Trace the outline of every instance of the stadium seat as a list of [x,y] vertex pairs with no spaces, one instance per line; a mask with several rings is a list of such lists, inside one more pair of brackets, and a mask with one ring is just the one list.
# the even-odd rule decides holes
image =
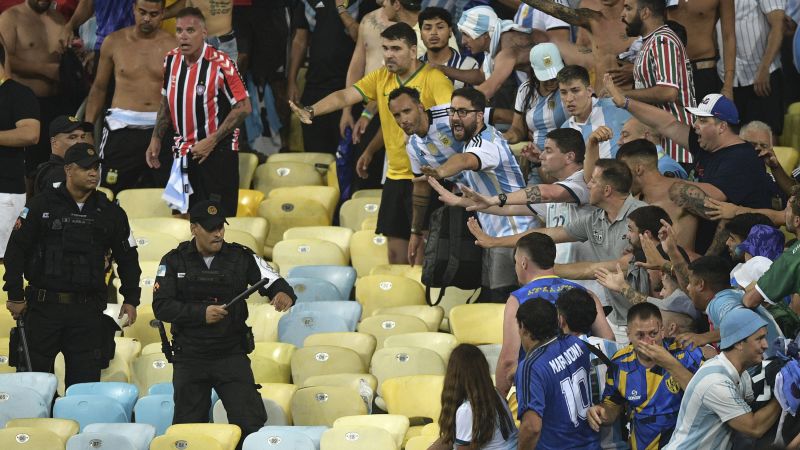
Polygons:
[[160,261],[162,257],[172,250],[176,248],[181,241],[174,237],[164,233],[147,230],[139,230],[133,233],[136,240],[138,256],[140,260]]
[[[299,348],[303,346],[303,342],[307,336],[315,333],[324,332],[333,332],[352,331],[343,319],[331,315],[317,310],[312,311],[294,311],[280,318],[278,325],[278,341],[292,344]],[[317,304],[315,303],[304,303],[303,305]]]
[[[141,290],[140,307],[152,304],[153,290],[158,267],[160,264],[160,260],[156,261],[147,261],[139,259],[139,264],[142,272],[140,276],[139,285]],[[112,283],[117,291],[117,305],[121,305],[125,299],[119,291],[121,284],[119,277],[112,278]],[[137,309],[139,315],[141,310]]]
[[246,437],[243,444],[242,450],[318,450],[311,438],[301,432],[293,431],[285,431],[279,434],[273,433],[266,431],[261,431],[251,434]]
[[[189,221],[181,218],[173,217],[143,217],[139,218],[129,218],[131,228],[135,236],[140,232],[156,232],[169,235],[180,241],[186,241],[192,238]],[[140,261],[145,259],[140,257]],[[159,257],[156,261],[160,261]]]
[[[42,372],[19,372],[17,373],[0,374],[0,388],[4,388],[7,386],[17,386],[33,390],[42,400],[47,406],[47,414],[49,415],[51,410],[50,407],[57,390],[57,379],[53,374]],[[30,416],[34,418],[39,416]]]
[[293,383],[301,387],[308,376],[342,373],[363,373],[367,371],[367,367],[356,352],[346,348],[327,345],[319,345],[301,348],[296,351],[291,362]]
[[147,395],[174,395],[174,387],[172,382],[162,382],[158,383],[152,385],[148,388]]
[[[211,417],[211,422],[217,424],[229,424],[228,414],[223,402],[223,401],[218,399],[214,404],[212,411],[209,417]],[[263,398],[261,400],[264,406],[265,410],[267,409],[267,400]],[[262,426],[266,425],[269,422],[265,422]],[[260,384],[258,380],[256,380],[257,384]]]
[[137,387],[141,396],[148,392],[149,387],[155,384],[165,382],[172,382],[173,368],[172,364],[167,361],[163,353],[155,353],[157,354],[142,355],[135,359],[132,365],[133,373],[133,382]]
[[[6,309],[0,311],[0,336],[7,338],[10,336],[10,330],[16,326],[16,320],[11,316],[10,312]],[[6,351],[7,351],[8,347],[5,347]],[[5,294],[7,292],[1,291]]]
[[486,358],[489,365],[490,372],[491,376],[495,374],[498,361],[502,344],[485,344],[478,346],[479,348]]
[[345,387],[333,386],[314,386],[300,389],[294,394],[291,405],[293,420],[293,424],[305,426],[322,425],[330,427],[337,418],[354,415],[363,415],[367,413],[366,405],[357,390]]
[[370,217],[377,217],[378,212],[380,205],[380,198],[362,197],[364,198],[351,199],[344,202],[341,207],[340,212],[340,225],[351,229],[355,231],[361,230],[361,226],[364,220]]
[[[167,429],[165,435],[170,436],[170,435],[177,436],[197,434],[204,435],[212,438],[218,442],[224,450],[232,450],[236,448],[241,436],[241,431],[238,426],[229,424],[179,424],[173,425]],[[190,449],[193,447],[186,447]]]
[[307,437],[312,441],[315,450],[320,450],[320,443],[322,434],[329,428],[325,426],[264,426],[257,432],[262,433],[266,433],[271,436],[283,437],[288,434],[301,433]]
[[54,432],[43,428],[35,427],[15,427],[11,428],[0,429],[0,448],[7,450],[61,450],[65,449],[65,441]]
[[791,147],[774,146],[773,149],[780,164],[784,171],[791,176],[792,172],[798,165],[798,160],[800,160],[800,152]]
[[375,311],[380,308],[409,305],[426,305],[425,292],[422,285],[408,278],[394,275],[368,275],[358,279],[355,286],[356,292],[356,300],[363,306],[362,319],[372,316]]
[[358,332],[367,333],[375,336],[377,343],[377,348],[380,349],[384,347],[384,342],[387,337],[398,334],[427,331],[427,327],[421,319],[415,317],[402,315],[377,315],[362,320],[358,326]]
[[0,374],[11,373],[16,372],[16,368],[9,365],[9,337],[0,337]]
[[264,383],[258,390],[264,402],[268,418],[267,425],[292,425],[291,406],[291,399],[298,388],[295,384],[275,383]]
[[271,162],[269,161],[257,167],[254,176],[254,189],[262,192],[268,195],[272,189],[283,187],[312,186],[320,186],[324,185],[323,175],[314,165],[306,163],[293,161]]
[[405,306],[398,306],[382,308],[379,308],[373,312],[373,315],[382,314],[400,314],[413,316],[422,319],[426,324],[428,331],[434,332],[439,330],[443,318],[444,312],[443,308],[438,306],[418,305],[407,305]]
[[388,254],[387,238],[382,235],[377,235],[372,231],[359,230],[355,232],[352,237],[350,243],[350,253],[352,264],[356,271],[359,277],[369,275],[371,268],[389,263]]
[[408,418],[400,415],[382,414],[373,414],[375,415],[351,416],[341,417],[334,422],[333,428],[336,429],[364,426],[374,427],[382,429],[390,433],[395,443],[397,449],[401,448],[410,424]]
[[226,228],[226,232],[225,241],[232,242],[226,234],[232,230],[236,230],[246,232],[254,238],[256,242],[254,250],[256,254],[262,255],[269,229],[269,225],[266,219],[262,217],[228,217],[227,220],[229,225]]
[[292,287],[297,298],[296,302],[301,303],[321,301],[333,301],[346,300],[335,286],[331,283],[325,280],[317,278],[295,277],[287,277],[286,280]]
[[383,382],[381,386],[382,396],[388,409],[388,414],[397,414],[405,416],[411,419],[421,417],[437,421],[441,411],[441,395],[443,387],[444,376],[436,375],[416,375],[403,377],[391,378]]
[[237,243],[242,245],[252,250],[259,256],[263,255],[263,247],[259,249],[258,244],[254,236],[247,232],[228,227],[225,231],[224,239],[226,242]]
[[107,396],[94,394],[86,395],[71,395],[57,399],[53,407],[53,417],[75,420],[79,423],[82,431],[88,425],[92,423],[128,423],[129,419],[121,403]]
[[250,355],[251,367],[256,384],[265,383],[285,383],[290,381],[290,378],[286,377],[278,363],[269,358],[257,355]]
[[[258,165],[259,160],[258,156],[253,153],[238,152],[239,182],[239,186],[240,190],[250,190],[255,172]],[[241,192],[240,194],[240,200],[241,198]],[[241,201],[240,206],[241,208]]]
[[148,395],[139,399],[134,408],[135,418],[136,423],[150,424],[154,427],[156,436],[164,434],[166,430],[172,423],[174,411],[174,405],[173,394],[168,394]]
[[[327,332],[348,331],[355,331],[358,321],[362,314],[362,307],[358,302],[352,301],[320,301],[316,302],[295,304],[292,308],[292,314],[298,314],[313,311],[319,312],[324,314],[337,316],[343,319],[347,327],[347,330],[330,330]],[[324,332],[322,329],[318,332]]]
[[5,425],[6,428],[28,427],[48,430],[59,436],[65,444],[70,437],[80,432],[80,428],[77,421],[66,419],[42,418],[19,418],[10,420]]
[[445,363],[437,353],[426,348],[412,347],[390,347],[377,350],[373,356],[370,367],[370,372],[378,379],[378,394],[381,394],[380,386],[386,379],[414,375],[445,375]]
[[154,188],[146,189],[130,189],[121,191],[117,195],[117,200],[119,204],[125,211],[129,218],[156,217],[172,217],[172,211],[161,197],[164,189]]
[[360,392],[365,383],[373,393],[377,391],[377,380],[374,375],[367,373],[338,373],[340,374],[316,375],[310,376],[306,378],[302,387],[319,386],[337,386],[348,387]]
[[314,152],[285,152],[281,153],[276,153],[269,156],[266,162],[275,162],[273,163],[289,161],[315,165],[327,167],[330,163],[335,162],[335,157],[332,153]]
[[100,448],[104,448],[124,450],[147,450],[155,435],[155,429],[152,425],[139,423],[114,424],[104,423],[95,423],[87,426],[82,433],[74,436],[67,443],[67,450],[86,450]]
[[502,344],[503,319],[504,315],[504,304],[469,304],[456,306],[451,310],[449,321],[452,332],[461,343],[467,343],[476,345],[487,344]]
[[324,205],[316,201],[295,196],[290,198],[281,196],[261,203],[258,214],[261,217],[266,218],[269,224],[269,231],[265,245],[265,256],[271,257],[273,247],[283,239],[283,235],[286,230],[293,227],[308,226],[329,226],[331,222],[328,211]]
[[294,239],[315,238],[331,242],[339,246],[346,259],[350,260],[350,243],[353,231],[348,228],[335,226],[310,226],[308,227],[294,227],[289,229],[284,232],[283,239]]
[[251,305],[248,307],[249,313],[247,324],[253,328],[254,337],[257,342],[269,342],[278,340],[278,329],[279,319],[289,313],[285,311],[283,312],[276,311],[273,305],[265,304],[259,305]]
[[66,396],[79,395],[100,395],[108,397],[120,403],[127,414],[128,421],[131,420],[134,405],[139,396],[139,392],[135,385],[127,383],[113,382],[92,382],[88,383],[77,383],[66,389]]
[[338,427],[334,427],[328,430],[323,434],[321,442],[321,448],[327,450],[399,450],[392,435],[389,431],[374,426],[354,425],[349,425]]
[[295,199],[299,198],[313,200],[323,205],[328,213],[327,217],[330,223],[332,222],[334,213],[339,199],[339,194],[338,187],[324,186],[303,186],[301,187],[296,187],[276,188],[270,191],[267,201],[287,199]]
[[[447,287],[438,305],[444,309],[444,316],[440,330],[446,331],[450,331],[449,316],[450,312],[455,306],[462,305],[472,302],[480,296],[481,289],[469,290],[464,290],[454,287]],[[439,297],[441,290],[440,288],[431,288],[430,293],[431,301],[435,302]],[[419,274],[421,278],[421,272]]]
[[351,199],[370,198],[376,198],[380,199],[382,195],[382,189],[364,189],[353,192]]
[[377,216],[373,216],[375,217],[368,217],[364,219],[361,223],[361,225],[360,230],[367,231],[372,231],[374,232],[377,228]]
[[100,186],[96,187],[96,190],[105,194],[109,201],[114,201],[115,197],[114,193],[110,189],[103,187]]
[[414,279],[414,278],[407,275],[411,272],[420,266],[412,266],[408,264],[383,264],[375,266],[370,269],[369,275],[383,275],[381,274],[390,275],[403,276]]
[[347,299],[353,298],[350,295],[356,280],[356,272],[351,266],[339,265],[311,265],[307,266],[296,266],[287,271],[287,277],[307,277],[324,279],[334,284],[342,295],[340,298]]
[[[123,329],[124,336],[137,339],[143,346],[153,343],[160,343],[161,339],[158,329],[158,322],[155,318],[154,313],[152,308],[152,304],[141,304],[137,309],[137,319],[135,323]],[[170,325],[165,323],[166,329],[169,333]]]
[[251,355],[263,357],[267,358],[275,362],[279,366],[281,373],[285,380],[281,383],[289,383],[291,375],[291,368],[290,366],[292,357],[297,348],[294,345],[280,342],[256,342],[254,351]]
[[353,332],[340,332],[338,333],[321,333],[313,334],[307,337],[304,342],[304,346],[329,345],[342,347],[350,349],[356,352],[362,360],[365,368],[369,366],[372,356],[375,350],[377,341],[374,336],[369,334]]
[[11,384],[3,384],[0,380],[0,398],[4,398],[0,405],[0,427],[3,427],[8,420],[19,418],[43,418],[49,416],[49,402],[45,402],[38,392],[31,387],[27,387]]
[[384,342],[384,348],[401,347],[416,347],[429,349],[437,353],[446,365],[449,359],[450,354],[454,348],[458,345],[458,341],[453,334],[436,332],[417,332],[388,336]]
[[421,435],[410,438],[406,443],[404,450],[427,450],[438,438],[438,436]]
[[[235,217],[256,217],[258,214],[258,209],[261,203],[265,198],[265,194],[260,191],[249,189],[244,189],[240,188],[238,192],[238,202],[237,209],[235,212]],[[227,217],[229,222],[231,217]]]
[[185,449],[208,450],[231,450],[222,446],[218,440],[211,436],[199,433],[186,431],[178,434],[166,434],[158,436],[151,442],[150,450],[168,450]]
[[282,274],[287,273],[292,267],[303,265],[347,265],[347,260],[341,250],[337,245],[327,241],[311,238],[306,238],[302,239],[290,239],[279,242],[273,247],[272,258],[281,268]]

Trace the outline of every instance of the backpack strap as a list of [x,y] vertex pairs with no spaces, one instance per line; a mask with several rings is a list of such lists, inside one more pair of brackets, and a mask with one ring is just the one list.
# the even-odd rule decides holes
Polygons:
[[449,254],[447,266],[442,276],[442,284],[445,286],[452,282],[459,268],[461,257],[461,248],[464,224],[460,212],[460,208],[454,207],[447,207],[449,222]]

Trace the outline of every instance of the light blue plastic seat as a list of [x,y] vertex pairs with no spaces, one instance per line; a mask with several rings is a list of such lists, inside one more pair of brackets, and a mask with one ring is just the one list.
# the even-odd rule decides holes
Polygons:
[[292,309],[292,314],[302,313],[306,313],[310,311],[315,311],[330,315],[338,316],[344,320],[348,328],[348,331],[355,331],[362,314],[362,308],[361,304],[355,301],[322,301],[316,302],[296,304]]
[[42,418],[49,417],[49,404],[44,401],[39,392],[31,388],[12,384],[0,385],[0,428],[4,428],[7,421],[17,418]]
[[244,441],[242,450],[317,450],[313,440],[307,435],[299,431],[287,430],[280,433],[273,433],[266,431],[260,431],[249,435]]
[[285,434],[291,434],[299,432],[304,434],[310,438],[314,445],[315,449],[319,450],[322,434],[329,428],[325,426],[264,426],[257,433],[266,433],[275,436],[281,436]]
[[150,424],[132,423],[121,424],[115,423],[95,423],[87,426],[82,433],[72,436],[67,443],[67,450],[90,450],[100,448],[119,450],[147,450],[155,435],[155,428]]
[[[172,397],[174,396],[174,387],[172,383],[158,383],[151,386],[148,390],[148,395],[162,395],[160,394],[168,395]],[[213,414],[213,407],[219,399],[219,397],[215,390],[212,387],[209,415],[211,418]]]
[[128,417],[121,403],[109,397],[97,394],[76,395],[78,394],[57,398],[53,410],[53,418],[73,419],[79,423],[82,431],[88,425],[94,423],[128,423]]
[[297,266],[290,269],[286,278],[301,277],[317,278],[325,280],[333,284],[339,291],[342,299],[349,299],[356,280],[356,272],[354,268],[350,266],[326,265],[311,265],[307,266]]
[[66,392],[66,396],[77,395],[102,395],[113,399],[119,402],[123,407],[127,415],[128,421],[131,420],[133,409],[139,395],[138,388],[132,384],[121,382],[91,382],[87,383],[77,383],[67,388]]
[[[306,337],[316,333],[353,331],[342,318],[327,312],[317,310],[301,311],[295,311],[296,305],[290,313],[281,317],[278,324],[278,341],[292,344],[299,348],[303,347],[303,343]],[[321,302],[298,304],[301,305],[315,305]],[[325,302],[328,303],[350,303],[348,302]]]
[[307,277],[289,277],[286,280],[292,287],[297,297],[297,302],[307,302],[326,301],[347,300],[332,283],[323,279]]
[[43,372],[19,372],[15,373],[0,374],[0,386],[9,385],[15,385],[27,388],[32,389],[38,393],[47,406],[47,414],[50,415],[52,402],[55,395],[58,383],[56,376],[54,374]]
[[174,410],[174,402],[172,394],[158,394],[156,395],[150,395],[140,398],[134,407],[135,419],[136,423],[152,425],[155,429],[155,436],[163,435],[168,427],[172,425]]

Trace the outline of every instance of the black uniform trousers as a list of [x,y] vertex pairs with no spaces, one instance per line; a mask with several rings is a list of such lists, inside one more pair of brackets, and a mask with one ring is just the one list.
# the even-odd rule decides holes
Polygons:
[[[204,423],[209,421],[209,409],[211,389],[214,388],[225,406],[229,423],[239,426],[243,437],[259,430],[267,422],[267,415],[252,372],[250,360],[245,354],[234,354],[212,358],[194,358],[183,354],[177,356],[173,364],[174,409],[173,424],[188,423]],[[237,448],[241,448],[241,442]]]

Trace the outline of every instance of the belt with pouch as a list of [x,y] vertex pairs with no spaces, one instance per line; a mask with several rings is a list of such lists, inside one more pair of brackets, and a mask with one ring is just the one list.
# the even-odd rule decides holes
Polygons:
[[29,302],[34,301],[41,303],[70,304],[85,304],[92,300],[93,297],[89,294],[84,293],[66,292],[60,292],[35,288],[30,286],[27,288],[26,297]]

